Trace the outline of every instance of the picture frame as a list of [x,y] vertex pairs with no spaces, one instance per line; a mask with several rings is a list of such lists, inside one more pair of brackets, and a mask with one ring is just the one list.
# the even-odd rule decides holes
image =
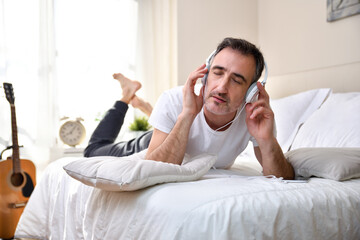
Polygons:
[[360,0],[327,0],[327,21],[330,22],[338,20],[347,17],[358,14],[360,14]]

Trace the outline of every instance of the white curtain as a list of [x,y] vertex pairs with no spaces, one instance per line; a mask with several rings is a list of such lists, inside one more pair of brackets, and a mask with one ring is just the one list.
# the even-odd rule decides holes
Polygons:
[[[1,0],[0,41],[0,72],[1,86],[3,82],[9,82],[13,84],[15,100],[19,144],[25,146],[19,150],[21,159],[28,159],[32,160],[40,171],[48,164],[49,160],[50,149],[56,144],[56,130],[54,126],[56,111],[56,96],[54,76],[55,51],[54,47],[53,10],[53,1],[43,0],[15,0],[13,1]],[[8,103],[1,98],[0,107],[1,111],[0,124],[0,144],[1,150],[7,146],[12,145],[11,132],[10,108]],[[11,156],[11,151],[7,151],[3,157]]]
[[55,72],[56,68],[55,64],[56,58],[54,21],[54,0],[39,0],[39,52],[38,92],[38,110],[37,114],[38,118],[37,125],[37,130],[36,145],[38,149],[38,154],[41,154],[40,158],[43,159],[43,164],[45,165],[50,161],[52,152],[57,143],[57,123],[59,118],[58,114],[57,93],[56,73]]
[[157,99],[163,91],[171,88],[177,86],[177,66],[177,54],[176,49],[177,45],[176,26],[176,0],[138,0],[138,42],[137,49],[138,51],[136,64],[137,68],[137,79],[142,82],[143,88],[142,96],[153,105],[154,105]]
[[1,151],[8,145],[7,138],[8,132],[7,128],[10,128],[9,121],[10,116],[6,114],[9,107],[8,103],[6,102],[4,98],[5,98],[4,93],[2,87],[4,81],[5,83],[6,79],[6,70],[7,66],[6,57],[6,49],[5,26],[5,17],[4,0],[0,0],[0,84],[1,82],[0,89],[0,96],[2,96],[0,99],[0,112],[1,110],[0,119],[0,151]]

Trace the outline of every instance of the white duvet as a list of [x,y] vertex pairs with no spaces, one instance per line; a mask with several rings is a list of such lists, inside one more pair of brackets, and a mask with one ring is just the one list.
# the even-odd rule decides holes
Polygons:
[[62,167],[74,159],[66,158],[50,164],[40,182],[35,189],[17,227],[15,237],[23,237],[43,239],[162,239],[279,239],[360,239],[360,179],[341,182],[313,177],[308,183],[286,183],[273,179],[266,179],[260,176],[250,177],[246,175],[259,175],[257,169],[245,167],[238,171],[212,169],[198,181],[162,184],[132,192],[108,192],[85,185],[67,175]]

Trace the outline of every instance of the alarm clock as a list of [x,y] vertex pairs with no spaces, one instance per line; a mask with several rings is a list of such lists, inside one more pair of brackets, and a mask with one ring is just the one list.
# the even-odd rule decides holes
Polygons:
[[[82,118],[78,118],[75,120],[66,120],[60,127],[59,132],[59,136],[62,142],[67,145],[73,147],[74,147],[81,144],[84,140],[86,135],[86,131],[84,125],[80,122],[84,120]],[[67,117],[60,119],[63,120],[68,119],[68,117]]]

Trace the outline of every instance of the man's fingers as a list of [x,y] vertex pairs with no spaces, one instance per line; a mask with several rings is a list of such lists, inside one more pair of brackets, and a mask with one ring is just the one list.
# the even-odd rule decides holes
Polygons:
[[265,115],[267,116],[272,113],[272,111],[268,103],[263,99],[262,99],[255,102],[247,104],[246,107],[246,112],[250,119],[254,119],[258,116],[261,115]]
[[195,85],[197,80],[204,77],[208,70],[205,68],[205,64],[202,64],[202,65],[190,74],[188,78],[187,83],[190,85]]
[[259,82],[257,82],[257,86],[259,90],[259,93],[260,97],[264,98],[267,102],[269,100],[269,96],[265,89],[265,87]]
[[206,65],[207,64],[202,64],[202,65],[198,67],[195,71],[201,70],[205,69]]
[[261,106],[265,107],[269,107],[269,105],[266,100],[262,99],[260,99],[254,102],[250,103],[249,104],[248,102],[247,107],[249,111],[253,111],[254,109],[259,107]]
[[264,108],[262,107],[257,107],[259,108],[255,108],[252,112],[250,116],[250,119],[255,119],[258,115],[262,115],[264,112]]

